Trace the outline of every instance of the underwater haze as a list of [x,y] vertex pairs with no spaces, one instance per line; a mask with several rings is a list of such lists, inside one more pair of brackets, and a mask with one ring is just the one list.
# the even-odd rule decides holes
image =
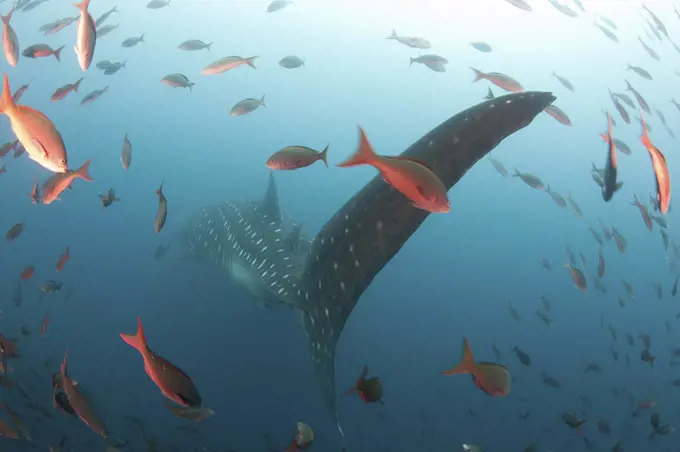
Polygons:
[[0,0],[3,28],[2,72],[7,82],[0,105],[0,253],[0,451],[162,451],[185,452],[315,451],[360,452],[454,451],[479,452],[677,451],[676,425],[680,424],[680,240],[671,196],[680,127],[680,10],[668,0],[353,0],[321,1],[85,0],[78,9],[68,0]]

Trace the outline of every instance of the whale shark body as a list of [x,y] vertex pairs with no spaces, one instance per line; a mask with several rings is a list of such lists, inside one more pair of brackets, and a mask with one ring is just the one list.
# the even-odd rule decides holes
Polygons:
[[[282,215],[273,176],[270,175],[269,186],[263,201],[228,202],[203,208],[202,213],[185,231],[189,253],[225,268],[232,279],[242,285],[253,295],[267,301],[285,303],[299,310],[316,376],[326,406],[336,417],[335,350],[343,328],[360,297],[378,273],[400,249],[428,216],[429,212],[414,207],[409,200],[377,176],[369,182],[330,219],[312,241],[303,235],[299,225]],[[422,137],[400,155],[425,163],[441,180],[448,189],[454,186],[472,166],[508,136],[530,124],[536,116],[556,99],[550,92],[522,92],[495,98],[479,104],[453,116]]]

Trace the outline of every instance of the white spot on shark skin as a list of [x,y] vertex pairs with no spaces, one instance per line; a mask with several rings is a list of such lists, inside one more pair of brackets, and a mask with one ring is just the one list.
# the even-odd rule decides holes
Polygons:
[[342,280],[340,283],[340,287],[342,291],[346,291],[345,283]]

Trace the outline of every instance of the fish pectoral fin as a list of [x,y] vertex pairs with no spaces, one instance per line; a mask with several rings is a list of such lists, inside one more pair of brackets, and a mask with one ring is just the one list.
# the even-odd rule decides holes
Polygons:
[[617,191],[623,187],[624,183],[624,182],[619,181],[621,182],[617,182],[615,186],[614,191]]
[[191,398],[179,393],[175,394],[188,406],[193,406],[197,405],[196,401],[192,399]]
[[35,138],[32,139],[34,145],[41,150],[45,157],[49,156],[48,155],[48,153],[46,149],[42,144],[40,141]]

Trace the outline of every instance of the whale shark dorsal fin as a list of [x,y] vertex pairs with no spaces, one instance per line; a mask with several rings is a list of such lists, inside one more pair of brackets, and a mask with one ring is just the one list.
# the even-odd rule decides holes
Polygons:
[[[326,406],[336,417],[335,352],[341,332],[360,296],[379,272],[401,248],[428,216],[429,212],[413,207],[411,201],[383,181],[382,177],[376,176],[343,206],[325,225],[315,239],[299,281],[297,293],[302,307],[301,315],[316,376]],[[450,118],[414,143],[401,156],[418,160],[432,169],[448,189],[454,186],[471,167],[508,136],[530,124],[534,118],[556,99],[552,94],[541,92],[522,92],[499,97],[476,105]]]
[[293,228],[289,234],[284,240],[284,243],[288,250],[296,253],[300,252],[301,248],[301,235],[302,223],[298,223],[293,226]]
[[260,207],[261,212],[273,221],[280,223],[281,221],[281,213],[279,203],[277,186],[272,172],[270,172],[268,186],[263,200]]

